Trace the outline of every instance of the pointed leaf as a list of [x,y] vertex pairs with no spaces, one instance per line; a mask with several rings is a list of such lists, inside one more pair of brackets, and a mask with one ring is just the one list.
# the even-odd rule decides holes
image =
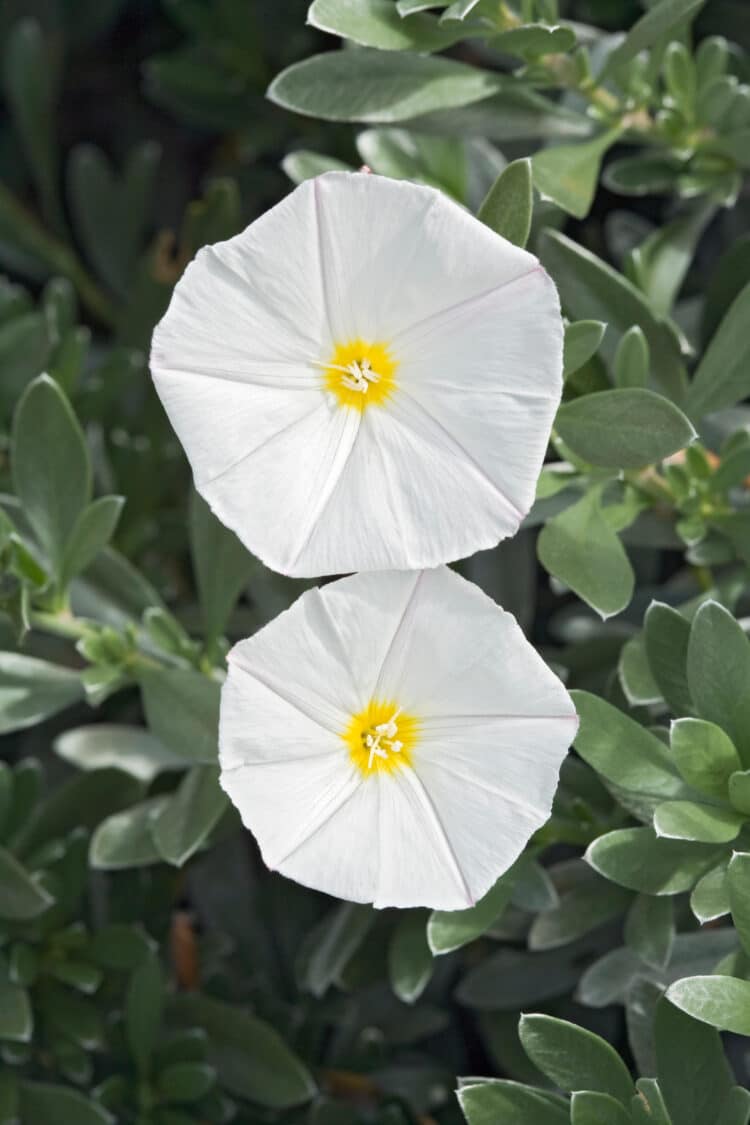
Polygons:
[[312,57],[288,67],[275,78],[266,94],[270,100],[286,109],[327,120],[389,123],[410,119],[432,112],[466,106],[492,96],[504,87],[503,78],[492,73],[451,59],[416,55],[403,56],[368,48],[355,51],[334,51]]
[[427,936],[429,947],[434,955],[441,955],[454,951],[480,936],[497,920],[510,899],[515,879],[515,866],[502,875],[482,899],[472,907],[463,910],[451,911],[432,911],[427,927]]
[[543,197],[550,199],[568,213],[580,219],[588,215],[597,187],[602,157],[618,137],[620,129],[613,129],[591,140],[580,143],[546,147],[533,156],[532,163],[534,185]]
[[528,1055],[539,1069],[559,1087],[569,1092],[585,1088],[609,1095],[623,1105],[629,1105],[633,1092],[633,1081],[627,1069],[617,1053],[604,1039],[577,1025],[548,1015],[522,1015],[519,1027],[521,1041]]
[[12,921],[23,921],[33,919],[49,908],[55,900],[34,881],[31,876],[12,854],[4,848],[0,847],[0,918]]
[[426,928],[428,913],[422,910],[411,910],[402,912],[391,939],[388,954],[389,977],[394,991],[402,1002],[412,1004],[417,1000],[424,990],[433,972],[433,955],[427,942]]
[[218,768],[210,766],[197,766],[188,771],[176,791],[166,802],[160,811],[151,822],[151,831],[158,850],[163,859],[180,868],[203,844],[229,805],[229,799],[218,784]]
[[750,679],[750,642],[737,622],[727,610],[717,602],[708,601],[701,606],[693,619],[688,650],[687,671],[690,693],[700,716],[722,727],[729,736],[746,766],[750,765],[750,694],[746,689]]
[[577,502],[547,522],[538,539],[537,550],[539,558],[545,568],[597,611],[604,620],[623,610],[631,602],[634,586],[634,574],[620,539],[603,516],[598,490],[592,489]]
[[91,488],[91,470],[88,453],[80,426],[63,392],[49,376],[42,375],[29,386],[18,404],[13,424],[13,480],[26,517],[56,570],[60,569],[66,547],[80,515],[90,500]]
[[530,161],[526,159],[519,159],[507,165],[497,178],[481,205],[477,217],[495,232],[519,247],[525,247],[530,231],[533,206],[533,198]]
[[585,858],[598,873],[621,885],[640,892],[656,895],[671,895],[690,890],[701,876],[718,860],[719,854],[713,846],[657,837],[650,828],[627,828],[613,831],[601,836],[589,846]]

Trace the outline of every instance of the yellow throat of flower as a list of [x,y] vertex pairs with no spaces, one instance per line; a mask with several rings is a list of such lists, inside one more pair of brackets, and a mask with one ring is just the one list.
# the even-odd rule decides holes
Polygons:
[[418,740],[419,724],[415,717],[405,713],[396,702],[389,700],[372,700],[365,709],[352,717],[342,737],[349,749],[350,758],[364,776],[371,776],[379,772],[390,773],[402,768],[412,766],[412,752]]
[[340,405],[363,411],[368,406],[384,404],[396,388],[395,372],[398,365],[391,355],[387,345],[379,342],[371,343],[358,338],[344,343],[337,344],[329,361],[324,367],[323,380],[325,389],[334,394]]

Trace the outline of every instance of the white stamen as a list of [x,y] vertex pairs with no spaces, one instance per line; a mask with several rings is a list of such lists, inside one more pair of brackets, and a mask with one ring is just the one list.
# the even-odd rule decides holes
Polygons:
[[343,371],[341,382],[346,388],[362,393],[367,393],[370,383],[377,383],[381,377],[372,369],[369,359],[363,359],[359,361],[353,361],[344,368],[331,364],[330,366]]
[[399,708],[389,720],[374,727],[375,735],[368,733],[364,736],[365,747],[370,751],[368,761],[368,769],[372,769],[374,757],[379,757],[387,760],[388,753],[399,753],[403,748],[403,743],[395,738],[398,732],[396,720],[403,709]]

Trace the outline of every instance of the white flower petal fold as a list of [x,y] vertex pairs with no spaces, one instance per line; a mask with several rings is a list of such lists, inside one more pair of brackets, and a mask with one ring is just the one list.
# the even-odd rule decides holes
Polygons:
[[221,784],[256,837],[266,864],[299,882],[340,898],[384,906],[462,909],[479,900],[510,865],[549,815],[561,765],[577,729],[577,716],[568,692],[525,638],[514,618],[455,572],[443,567],[432,570],[359,574],[304,593],[290,609],[230,652],[228,677],[222,692],[220,728]]
[[562,387],[562,323],[556,289],[534,256],[502,239],[436,189],[368,174],[329,173],[304,183],[240,235],[199,252],[176,287],[169,309],[154,334],[150,364],[158,394],[192,465],[196,486],[221,520],[271,569],[297,576],[430,567],[468,555],[514,533],[530,508]]

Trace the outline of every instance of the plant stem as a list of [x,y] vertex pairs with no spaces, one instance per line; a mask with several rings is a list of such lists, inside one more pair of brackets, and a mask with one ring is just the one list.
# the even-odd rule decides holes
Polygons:
[[30,623],[32,627],[46,633],[76,641],[81,639],[88,633],[89,623],[83,620],[76,618],[68,612],[60,613],[53,613],[41,611],[32,611],[30,615]]

